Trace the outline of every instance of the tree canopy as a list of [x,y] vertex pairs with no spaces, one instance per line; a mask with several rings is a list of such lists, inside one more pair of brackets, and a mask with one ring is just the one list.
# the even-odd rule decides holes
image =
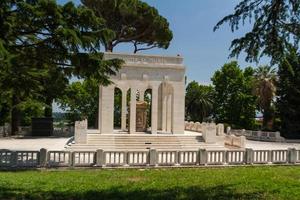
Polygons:
[[256,97],[252,94],[253,86],[253,76],[254,70],[249,67],[244,70],[240,69],[237,62],[233,61],[224,65],[220,70],[216,71],[212,78],[213,85],[215,89],[215,95],[214,110],[215,118],[216,122],[227,123],[234,128],[246,128],[250,129],[253,128],[256,112]]
[[211,86],[201,85],[196,82],[197,81],[193,81],[188,84],[188,85],[186,89],[185,104],[186,112],[186,120],[197,122],[202,122],[212,115],[213,106],[214,98],[214,88]]
[[276,93],[276,84],[277,74],[275,69],[269,66],[259,66],[255,71],[254,76],[255,80],[254,89],[254,93],[258,98],[258,109],[263,115],[263,129],[265,129],[272,130],[272,126],[275,112],[274,102]]
[[104,34],[99,37],[99,41],[105,46],[106,51],[112,51],[115,46],[121,43],[132,43],[134,47],[134,52],[145,50],[157,47],[160,48],[168,48],[173,37],[172,32],[169,28],[169,23],[164,17],[160,15],[156,8],[150,6],[146,3],[139,0],[82,0],[82,4],[93,10],[98,17],[105,19],[104,25],[107,29],[112,30],[113,34]]
[[248,19],[252,26],[252,30],[248,32],[243,36],[232,41],[231,46],[231,52],[230,56],[238,56],[242,51],[246,52],[246,61],[258,61],[259,58],[263,56],[267,56],[271,57],[273,62],[280,62],[280,61],[288,51],[291,46],[298,49],[300,36],[300,3],[296,0],[243,0],[234,8],[234,13],[226,16],[221,20],[217,24],[213,29],[216,30],[225,23],[229,23],[230,27],[233,32],[239,29],[240,25],[244,25]]
[[84,119],[88,119],[88,124],[96,128],[98,123],[97,118],[99,95],[99,85],[97,80],[93,79],[88,79],[80,83],[79,81],[71,83],[66,89],[63,95],[58,98],[58,102],[60,106],[67,114],[67,119],[72,122]]
[[[94,15],[93,11],[83,6],[76,6],[70,2],[63,5],[59,5],[53,0],[35,0],[19,1],[5,0],[0,2],[0,62],[1,66],[0,75],[0,89],[11,94],[11,109],[12,131],[13,135],[17,130],[17,126],[20,121],[20,107],[23,102],[34,100],[45,101],[46,97],[43,93],[47,84],[55,84],[45,82],[46,79],[53,79],[58,74],[67,77],[75,76],[81,78],[93,78],[98,80],[100,84],[109,84],[109,75],[114,74],[121,64],[121,60],[103,60],[103,54],[99,52],[101,47],[97,44],[99,36],[104,35],[109,32],[104,25],[104,20]],[[51,97],[49,89],[47,94]]]
[[283,136],[290,138],[300,138],[300,57],[299,52],[298,54],[295,49],[290,51],[286,58],[280,63],[278,72],[279,78],[277,89],[277,96],[278,94],[277,103],[278,109],[281,122],[281,132]]

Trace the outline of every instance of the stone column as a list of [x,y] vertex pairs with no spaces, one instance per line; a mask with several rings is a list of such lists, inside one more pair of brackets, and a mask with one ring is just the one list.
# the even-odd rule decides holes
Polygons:
[[104,86],[100,86],[99,95],[99,129],[101,134],[105,133],[106,134],[111,134],[113,133],[114,111],[114,86],[112,85],[105,87]]
[[172,112],[173,110],[172,119],[172,133],[175,134],[184,134],[184,126],[185,106],[185,86],[184,82],[178,83],[173,82],[172,85],[174,89],[173,88],[173,93]]
[[172,130],[171,131],[172,127],[172,96],[173,95],[169,94],[167,96],[167,104],[166,119],[166,130],[169,134]]
[[130,128],[129,132],[130,134],[134,134],[136,131],[136,92],[137,92],[136,88],[131,88],[131,92],[130,109],[130,120],[129,125],[130,123]]
[[121,127],[122,131],[126,131],[126,120],[127,104],[127,89],[122,89],[122,106],[121,121]]
[[166,86],[167,85],[163,84],[162,89],[162,130],[165,131],[166,131],[167,128],[166,127],[167,123],[166,125],[167,117],[167,99],[166,90]]
[[158,116],[158,86],[153,86],[152,89],[152,98],[151,107],[152,105],[151,112],[151,130],[152,134],[157,134]]

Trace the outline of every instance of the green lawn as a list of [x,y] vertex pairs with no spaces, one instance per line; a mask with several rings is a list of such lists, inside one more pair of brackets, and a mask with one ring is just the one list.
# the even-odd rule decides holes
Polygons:
[[144,170],[132,169],[125,170],[120,169],[92,170],[55,170],[4,172],[0,172],[0,199],[66,199],[70,200],[75,199],[163,199],[268,199],[300,199],[300,167],[285,167],[247,167],[225,168],[164,169],[148,169]]

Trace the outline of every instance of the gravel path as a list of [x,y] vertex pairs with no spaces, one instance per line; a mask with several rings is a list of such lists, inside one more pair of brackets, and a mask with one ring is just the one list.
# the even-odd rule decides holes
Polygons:
[[300,143],[285,143],[271,142],[267,142],[255,141],[247,140],[246,143],[246,148],[251,148],[255,150],[271,150],[280,149],[278,150],[292,148],[300,149]]
[[[41,148],[45,148],[48,150],[64,150],[66,145],[70,138],[0,138],[0,149],[21,150],[40,150]],[[284,143],[268,142],[264,142],[247,140],[246,143],[246,148],[251,148],[255,150],[263,150],[284,149],[293,148],[300,149],[300,143]]]
[[70,138],[1,138],[0,141],[0,149],[19,150],[40,150],[41,148],[45,148],[48,150],[64,150],[64,147]]

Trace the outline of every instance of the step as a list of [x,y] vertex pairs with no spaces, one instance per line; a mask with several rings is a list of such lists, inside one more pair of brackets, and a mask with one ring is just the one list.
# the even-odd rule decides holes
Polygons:
[[115,134],[115,135],[88,134],[87,140],[87,144],[73,144],[67,149],[76,151],[77,150],[90,150],[94,151],[98,149],[102,149],[106,150],[108,149],[123,150],[146,150],[152,148],[156,149],[160,149],[166,151],[173,149],[174,150],[183,150],[189,149],[196,150],[200,148],[204,148],[208,144],[205,144],[202,135],[185,135],[181,136],[167,135],[142,135],[144,134],[138,135],[137,134],[131,135],[127,134],[119,135]]

